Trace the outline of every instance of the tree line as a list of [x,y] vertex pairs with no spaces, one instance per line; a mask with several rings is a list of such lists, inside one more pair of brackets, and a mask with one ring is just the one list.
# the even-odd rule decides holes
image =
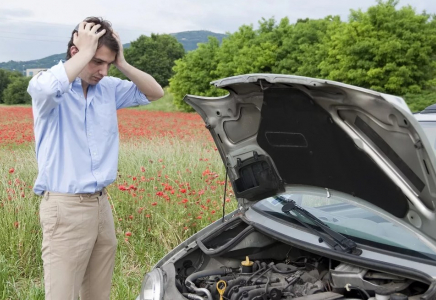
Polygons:
[[200,45],[198,49],[188,53],[176,62],[174,69],[175,74],[170,80],[170,88],[177,106],[186,110],[192,109],[181,100],[185,94],[195,94],[205,96],[218,96],[224,93],[209,84],[210,81],[225,77],[249,73],[267,73],[290,74],[334,80],[382,92],[403,96],[408,99],[421,100],[411,95],[422,94],[426,99],[418,105],[408,102],[413,111],[421,108],[431,102],[436,102],[436,17],[425,13],[418,14],[411,6],[397,8],[398,0],[379,1],[365,12],[360,10],[351,10],[348,22],[342,22],[338,16],[328,16],[323,19],[301,19],[292,25],[286,17],[277,22],[273,19],[261,19],[258,30],[248,25],[241,26],[238,31],[230,35],[219,45],[216,39],[210,38],[208,43]]
[[[250,73],[266,73],[289,74],[334,80],[358,86],[405,97],[412,110],[419,110],[428,105],[436,102],[436,16],[423,12],[418,14],[412,6],[398,7],[399,0],[377,0],[375,5],[365,10],[351,10],[347,21],[343,21],[337,16],[328,16],[322,19],[300,19],[291,24],[287,17],[277,21],[273,18],[260,20],[256,29],[251,25],[242,25],[237,32],[230,34],[220,42],[214,37],[209,37],[208,42],[199,44],[197,49],[185,53],[183,47],[173,35],[163,34],[142,35],[125,50],[126,59],[134,66],[152,75],[163,86],[169,86],[174,98],[175,107],[187,111],[193,111],[182,99],[187,93],[205,96],[221,96],[226,92],[209,85],[211,81],[226,77]],[[12,104],[29,102],[28,94],[23,95],[22,90],[28,80],[16,73],[0,70],[0,103]],[[126,78],[113,66],[108,75]]]

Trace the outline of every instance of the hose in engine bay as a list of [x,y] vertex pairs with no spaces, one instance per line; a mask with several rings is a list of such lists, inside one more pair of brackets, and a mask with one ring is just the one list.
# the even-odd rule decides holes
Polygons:
[[208,289],[204,288],[199,288],[195,285],[195,281],[200,278],[205,277],[216,275],[221,275],[221,276],[229,274],[233,272],[233,270],[229,268],[218,268],[220,269],[205,270],[194,273],[188,276],[185,281],[185,284],[187,288],[195,292],[202,293],[206,295],[208,299],[209,300],[213,300],[212,297],[211,293]]

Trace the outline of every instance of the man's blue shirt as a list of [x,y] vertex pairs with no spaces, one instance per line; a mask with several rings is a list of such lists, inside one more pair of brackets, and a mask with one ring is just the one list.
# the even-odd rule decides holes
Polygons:
[[117,119],[117,109],[151,103],[132,82],[112,77],[104,77],[97,85],[89,86],[86,99],[79,78],[70,84],[62,62],[50,69],[35,76],[29,83],[28,92],[32,98],[32,105],[34,120],[34,130],[36,146],[36,154],[38,166],[38,175],[33,189],[35,193],[40,195],[45,191],[64,193],[93,193],[101,190],[116,179],[117,172],[119,139]]

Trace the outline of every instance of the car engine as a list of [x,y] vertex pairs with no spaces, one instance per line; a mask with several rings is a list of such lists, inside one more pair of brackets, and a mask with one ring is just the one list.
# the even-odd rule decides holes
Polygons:
[[316,267],[317,262],[303,258],[291,264],[259,261],[252,262],[247,256],[247,260],[243,262],[240,269],[224,268],[204,271],[191,274],[185,281],[188,285],[188,290],[194,281],[201,287],[210,291],[212,299],[217,299],[221,296],[225,299],[250,299],[254,300],[271,299],[290,299],[324,292],[326,284],[322,279],[327,273],[320,274]]
[[[235,233],[226,236],[226,231],[222,231],[217,235],[201,240],[197,240],[199,247],[172,264],[176,293],[186,299],[224,300],[268,300],[291,299],[307,300],[330,299],[399,300],[409,299],[414,300],[428,298],[420,298],[429,288],[428,284],[396,275],[360,267],[319,255],[280,242],[253,230],[247,230],[244,226]],[[241,238],[235,240],[236,235]]]
[[[293,261],[278,263],[263,261],[250,261],[248,257],[241,263],[241,268],[231,268],[225,267],[204,270],[185,276],[179,273],[177,285],[180,292],[188,299],[228,299],[232,300],[297,299],[305,300],[328,299],[381,299],[385,300],[392,299],[414,299],[412,295],[418,295],[426,291],[426,286],[397,276],[376,272],[345,264],[340,264],[330,271],[326,266],[326,262],[318,258],[302,256]],[[185,267],[191,268],[190,262],[185,262]]]

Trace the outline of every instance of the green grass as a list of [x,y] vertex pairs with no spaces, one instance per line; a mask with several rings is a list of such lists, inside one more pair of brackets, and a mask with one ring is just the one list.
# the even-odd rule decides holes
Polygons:
[[164,90],[165,94],[162,98],[155,101],[153,101],[149,104],[144,106],[140,106],[132,108],[131,109],[143,110],[154,111],[171,112],[182,111],[177,109],[173,103],[173,96],[169,91],[167,86]]
[[[120,143],[119,176],[116,182],[107,188],[112,203],[118,244],[111,299],[134,299],[139,293],[143,276],[162,256],[188,237],[211,222],[221,217],[224,176],[224,168],[218,153],[214,149],[214,145],[197,142],[161,138],[133,143]],[[22,146],[12,151],[0,147],[0,299],[44,299],[43,274],[41,255],[41,232],[38,216],[40,198],[34,195],[31,189],[37,172],[34,150],[33,146]],[[236,208],[236,200],[227,205],[227,213]],[[120,191],[119,185],[130,186],[135,188],[128,191]],[[129,238],[124,234],[128,231],[133,234]],[[231,189],[227,196],[232,199]],[[9,173],[10,168],[14,168],[14,173]]]
[[18,104],[10,105],[2,103],[0,103],[0,107],[31,107],[31,105],[29,104]]

